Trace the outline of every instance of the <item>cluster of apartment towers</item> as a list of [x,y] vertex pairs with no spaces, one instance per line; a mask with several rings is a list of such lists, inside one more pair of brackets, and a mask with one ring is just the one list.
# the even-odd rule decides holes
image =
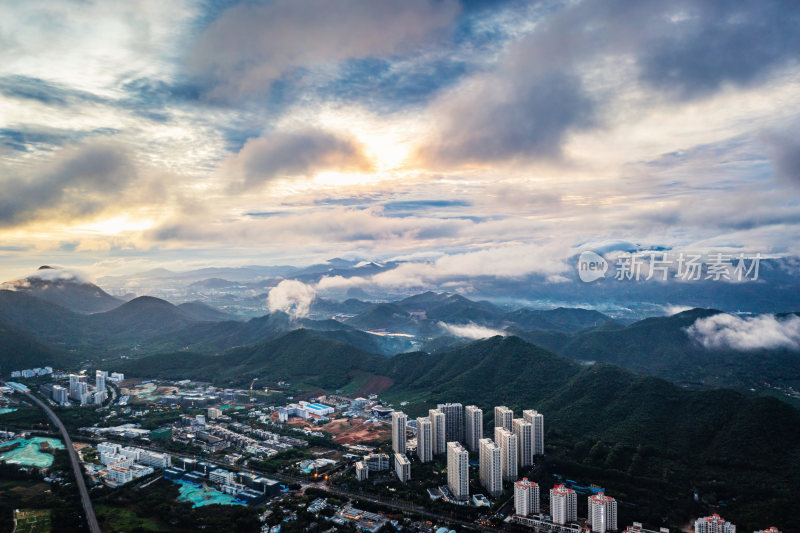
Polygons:
[[[544,416],[535,410],[524,410],[521,418],[515,418],[512,410],[505,406],[494,407],[494,439],[483,437],[483,410],[473,405],[463,408],[461,403],[446,403],[429,410],[429,416],[417,418],[417,456],[421,462],[432,461],[434,455],[447,453],[448,487],[454,499],[462,501],[469,498],[469,451],[478,452],[480,482],[489,495],[496,498],[503,493],[503,482],[515,482],[515,512],[522,517],[540,513],[540,498],[538,485],[526,479],[517,481],[519,468],[533,465],[534,457],[544,455]],[[392,445],[395,456],[395,469],[399,479],[404,482],[410,479],[410,462],[406,456],[407,415],[401,412],[392,412]],[[554,523],[564,524],[577,520],[576,492],[558,484],[551,491],[551,517]],[[597,528],[592,529],[599,532],[616,529],[616,501],[602,494],[590,498],[590,521],[593,508],[597,508]]]

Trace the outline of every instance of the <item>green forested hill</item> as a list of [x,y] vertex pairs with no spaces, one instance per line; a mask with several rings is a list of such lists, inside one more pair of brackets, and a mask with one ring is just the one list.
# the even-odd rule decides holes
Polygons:
[[[525,408],[536,408],[545,415],[548,464],[541,476],[551,471],[607,486],[611,494],[637,507],[624,509],[623,516],[652,523],[679,523],[695,513],[719,509],[710,504],[724,504],[725,515],[745,527],[764,527],[761,522],[778,523],[784,527],[800,520],[800,510],[791,504],[794,492],[800,484],[800,411],[773,398],[749,398],[730,390],[686,390],[659,378],[639,375],[609,363],[580,364],[514,337],[494,337],[437,354],[409,353],[387,358],[362,351],[325,336],[325,332],[298,330],[272,341],[231,350],[218,357],[184,352],[129,360],[121,370],[130,375],[194,378],[245,385],[256,376],[262,381],[283,380],[333,390],[368,375],[388,376],[395,384],[382,395],[396,403],[408,399],[407,414],[418,417],[438,402],[452,401],[478,405],[484,409],[487,435],[491,432],[491,408],[502,403],[514,409],[518,417]],[[695,491],[700,501],[694,502]]]
[[31,361],[37,362],[32,367],[49,366],[56,368],[64,368],[75,362],[74,356],[58,349],[35,340],[24,332],[15,327],[0,323],[0,367],[2,367],[2,374],[7,376],[10,371],[31,368]]

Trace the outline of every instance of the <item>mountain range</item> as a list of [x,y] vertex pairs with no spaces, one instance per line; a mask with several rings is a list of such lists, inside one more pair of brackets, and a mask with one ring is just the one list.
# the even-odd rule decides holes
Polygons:
[[[63,358],[134,357],[181,350],[207,354],[221,354],[230,349],[270,341],[302,328],[365,352],[387,356],[417,351],[435,353],[462,345],[473,339],[497,335],[514,335],[576,361],[611,363],[636,372],[661,377],[682,385],[697,388],[721,386],[760,391],[774,383],[795,387],[800,383],[800,349],[791,343],[765,347],[707,346],[691,333],[695,323],[715,317],[736,318],[713,309],[692,309],[671,315],[652,317],[631,323],[614,319],[595,310],[559,307],[547,310],[523,308],[510,310],[487,301],[474,301],[458,294],[427,292],[389,302],[369,302],[351,298],[341,301],[313,298],[310,314],[319,318],[294,317],[280,310],[246,320],[196,300],[175,305],[160,298],[142,296],[123,303],[86,281],[62,275],[55,269],[42,269],[51,279],[39,278],[32,284],[13,282],[13,290],[0,290],[0,325],[48,348],[48,362],[62,354]],[[787,322],[792,315],[765,315],[778,327],[787,327],[790,338],[797,323]],[[87,313],[86,309],[99,302],[114,307],[101,312]]]
[[[649,503],[637,509],[637,516],[654,521],[683,519],[694,505],[687,490],[697,491],[703,501],[725,501],[726,513],[748,524],[767,516],[780,517],[783,524],[799,518],[789,496],[800,481],[800,412],[787,403],[751,391],[762,379],[791,382],[799,376],[800,352],[791,343],[758,349],[704,344],[697,336],[698,324],[709,320],[726,327],[778,327],[790,335],[797,315],[733,316],[714,309],[696,309],[629,322],[589,309],[559,307],[552,309],[507,308],[488,301],[474,301],[461,295],[431,291],[392,301],[372,302],[351,298],[342,301],[314,298],[317,318],[295,317],[277,310],[245,321],[202,302],[173,303],[144,295],[91,314],[85,311],[95,289],[72,290],[69,284],[86,285],[86,281],[58,279],[60,304],[41,297],[47,279],[30,289],[21,283],[0,292],[0,372],[47,364],[64,368],[90,359],[131,376],[206,380],[222,385],[244,386],[257,376],[262,383],[285,381],[302,385],[307,390],[341,390],[355,396],[375,392],[416,417],[435,403],[453,401],[482,406],[488,425],[492,406],[504,404],[516,410],[535,407],[547,416],[548,460],[559,464],[559,471],[614,483],[623,498]],[[647,490],[659,495],[639,498],[636,493]],[[747,394],[716,387],[734,386]]]
[[[353,396],[374,392],[395,404],[409,402],[402,409],[410,416],[423,416],[432,405],[443,402],[475,404],[484,409],[484,426],[491,428],[493,405],[508,405],[519,415],[522,409],[534,408],[545,414],[548,459],[570,475],[614,484],[614,495],[629,502],[648,502],[635,515],[656,524],[668,516],[673,523],[683,520],[698,506],[688,497],[692,489],[704,500],[725,501],[726,517],[744,525],[767,519],[789,524],[800,517],[800,510],[792,505],[792,494],[800,480],[800,411],[774,398],[745,396],[729,389],[686,390],[661,379],[637,374],[608,363],[578,363],[513,336],[489,338],[433,354],[418,352],[386,357],[370,354],[311,330],[296,330],[278,339],[213,355],[185,352],[149,356],[125,362],[118,367],[128,375],[155,376],[164,378],[209,380],[221,386],[245,385],[255,376],[262,382],[288,381],[317,391],[340,389]],[[637,491],[653,491],[640,500]]]

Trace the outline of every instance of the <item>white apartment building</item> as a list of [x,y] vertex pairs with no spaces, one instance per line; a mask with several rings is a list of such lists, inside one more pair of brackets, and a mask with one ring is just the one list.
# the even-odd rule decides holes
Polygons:
[[408,458],[403,454],[395,453],[395,472],[399,480],[404,483],[408,481],[411,477],[411,464]]
[[366,464],[366,463],[362,461],[358,461],[355,465],[355,473],[357,480],[362,481],[368,479],[369,469]]
[[479,442],[483,437],[483,413],[481,409],[473,405],[465,407],[465,417],[466,421],[465,428],[465,436],[466,446],[468,450],[473,452],[478,451]]
[[591,530],[596,533],[604,533],[607,531],[617,531],[617,503],[615,499],[607,496],[601,492],[588,497],[588,521],[591,525]]
[[448,487],[456,500],[466,500],[469,496],[469,455],[467,450],[458,442],[447,442]]
[[375,453],[364,456],[364,461],[369,471],[384,471],[389,469],[389,456],[386,454],[379,453]]
[[538,484],[530,481],[526,477],[515,483],[514,491],[515,513],[522,516],[529,516],[533,514],[539,514],[540,510],[540,490]]
[[432,429],[432,453],[435,455],[446,453],[446,445],[445,416],[443,412],[438,409],[431,409],[429,412],[429,418],[431,419]]
[[502,493],[502,474],[501,449],[492,439],[486,438],[479,439],[479,474],[481,484],[491,497],[496,498]]
[[518,476],[518,467],[517,436],[510,431],[501,427],[495,428],[495,443],[501,448],[501,460],[503,481],[515,481]]
[[694,525],[695,533],[736,533],[736,526],[722,518],[719,514],[713,514],[713,515],[696,519]]
[[55,402],[61,405],[67,404],[68,400],[68,396],[69,394],[67,389],[59,385],[54,385],[52,391],[52,397]]
[[544,430],[543,415],[535,410],[523,410],[523,418],[532,424],[532,449],[534,457],[544,455]]
[[518,463],[519,467],[526,467],[533,464],[533,425],[523,418],[518,418],[513,420],[512,425],[512,431],[517,437]]
[[433,437],[431,421],[429,417],[419,417],[417,420],[417,456],[422,463],[433,461]]
[[404,454],[406,453],[406,434],[407,414],[398,411],[392,412],[392,448],[395,453]]
[[574,490],[568,488],[563,485],[556,485],[550,491],[550,512],[552,521],[557,524],[563,525],[577,520],[577,496]]
[[512,430],[513,412],[512,410],[505,406],[496,406],[494,409],[494,428],[504,428],[510,431]]
[[445,414],[445,436],[446,442],[464,442],[464,413],[462,403],[437,404],[437,409]]

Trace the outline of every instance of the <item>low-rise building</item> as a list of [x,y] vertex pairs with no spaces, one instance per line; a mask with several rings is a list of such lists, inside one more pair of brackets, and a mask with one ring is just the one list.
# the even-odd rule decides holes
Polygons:
[[355,473],[357,480],[362,481],[368,479],[369,469],[364,461],[358,461],[355,465]]
[[718,514],[712,514],[714,515],[699,518],[695,521],[694,526],[695,533],[736,533],[736,526],[733,524],[727,521]]
[[390,462],[388,454],[378,453],[374,453],[364,456],[364,461],[366,464],[369,471],[384,471],[390,469]]
[[404,483],[408,481],[411,476],[411,464],[408,458],[403,454],[399,453],[395,453],[395,471],[397,476],[400,481]]

